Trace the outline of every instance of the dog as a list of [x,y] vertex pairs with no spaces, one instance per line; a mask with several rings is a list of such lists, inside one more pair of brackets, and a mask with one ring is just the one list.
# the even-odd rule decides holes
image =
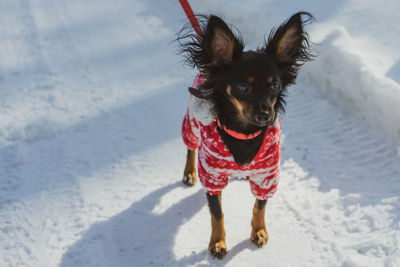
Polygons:
[[227,254],[227,248],[225,240],[224,217],[221,205],[221,191],[227,185],[229,177],[243,177],[249,180],[251,191],[256,199],[253,210],[251,237],[252,242],[260,248],[269,240],[265,222],[265,208],[267,200],[276,192],[279,178],[280,145],[281,129],[278,113],[283,112],[287,87],[294,84],[300,67],[312,58],[308,35],[304,30],[305,24],[312,20],[313,16],[306,12],[297,12],[277,28],[272,30],[262,47],[254,51],[244,51],[244,44],[239,34],[216,15],[202,16],[201,26],[202,32],[197,35],[193,32],[187,32],[188,26],[184,27],[177,37],[180,47],[180,52],[184,54],[189,65],[198,69],[199,73],[189,90],[191,94],[190,103],[182,124],[182,138],[188,149],[183,181],[189,187],[197,182],[196,165],[196,150],[198,150],[198,176],[205,189],[211,215],[212,232],[208,248],[212,256],[221,259]]

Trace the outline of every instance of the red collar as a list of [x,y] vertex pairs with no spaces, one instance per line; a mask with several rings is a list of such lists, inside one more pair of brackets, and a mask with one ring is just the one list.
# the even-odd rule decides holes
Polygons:
[[226,126],[221,124],[218,118],[216,119],[218,127],[222,128],[226,133],[237,139],[246,140],[252,139],[256,137],[261,134],[262,130],[259,130],[254,133],[246,135],[247,134],[240,133],[230,129],[226,128]]

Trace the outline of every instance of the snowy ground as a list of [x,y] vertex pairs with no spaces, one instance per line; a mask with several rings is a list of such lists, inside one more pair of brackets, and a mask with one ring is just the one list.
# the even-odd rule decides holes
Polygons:
[[229,253],[223,261],[213,260],[207,251],[210,228],[209,213],[201,186],[186,188],[180,183],[186,151],[180,139],[180,123],[185,111],[188,95],[186,89],[192,82],[194,72],[183,67],[171,41],[186,19],[176,1],[150,1],[128,0],[105,1],[3,0],[0,4],[0,266],[209,266],[400,266],[400,49],[399,1],[393,0],[382,2],[349,0],[335,1],[250,1],[190,1],[197,12],[211,12],[220,15],[240,29],[250,49],[256,47],[268,31],[298,10],[312,11],[318,21],[308,29],[320,55],[317,60],[304,66],[297,85],[290,88],[286,113],[282,118],[283,133],[281,177],[278,193],[267,205],[267,223],[270,239],[266,247],[258,249],[249,241],[251,210],[254,200],[246,182],[233,180],[224,192],[223,201]]

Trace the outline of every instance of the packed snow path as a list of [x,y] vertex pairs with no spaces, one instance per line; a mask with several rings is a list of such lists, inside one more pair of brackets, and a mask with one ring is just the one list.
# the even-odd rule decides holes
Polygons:
[[254,201],[247,182],[233,179],[223,193],[223,205],[229,253],[223,261],[213,260],[207,250],[210,232],[210,219],[205,197],[200,185],[188,189],[180,183],[186,151],[180,137],[180,123],[185,111],[188,95],[186,88],[192,83],[193,73],[183,69],[170,42],[182,23],[183,15],[177,5],[164,1],[148,3],[129,1],[98,2],[95,6],[79,1],[22,1],[0,2],[0,80],[2,84],[0,97],[0,266],[202,266],[210,264],[220,266],[400,266],[400,160],[394,144],[384,133],[373,130],[364,120],[354,117],[316,90],[306,77],[301,76],[297,85],[290,88],[286,114],[282,116],[283,135],[280,185],[277,194],[267,205],[267,223],[270,239],[266,247],[258,249],[249,240],[252,208]]

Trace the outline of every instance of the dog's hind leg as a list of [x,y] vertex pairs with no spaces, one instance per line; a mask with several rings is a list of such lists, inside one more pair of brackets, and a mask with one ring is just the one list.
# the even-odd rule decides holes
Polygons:
[[194,186],[197,180],[196,167],[195,161],[196,159],[196,150],[192,150],[188,149],[187,157],[186,162],[183,178],[183,183],[189,186]]
[[212,195],[207,193],[207,197],[211,215],[211,219],[212,231],[209,246],[209,250],[212,256],[221,259],[226,255],[227,249],[225,239],[224,219],[224,215],[222,211],[221,202],[221,193],[215,194],[217,195]]
[[252,225],[251,239],[253,243],[259,247],[261,247],[267,243],[268,238],[268,234],[266,229],[265,220],[265,208],[267,200],[256,200],[253,210],[253,216],[251,225]]

